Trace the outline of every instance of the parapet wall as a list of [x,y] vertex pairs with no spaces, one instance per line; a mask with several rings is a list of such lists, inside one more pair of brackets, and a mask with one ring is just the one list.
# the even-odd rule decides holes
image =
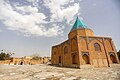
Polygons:
[[10,64],[11,60],[2,60],[1,62],[0,60],[0,64]]
[[50,58],[45,57],[38,60],[36,60],[25,58],[13,58],[9,60],[1,60],[0,63],[1,64],[14,65],[29,65],[42,64],[47,64],[50,60],[49,61]]

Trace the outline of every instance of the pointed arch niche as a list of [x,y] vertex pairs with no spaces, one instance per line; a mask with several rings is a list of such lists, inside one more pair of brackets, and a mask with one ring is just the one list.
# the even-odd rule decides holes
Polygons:
[[98,52],[101,52],[101,47],[97,42],[95,43],[94,44],[94,50]]
[[72,44],[71,48],[72,46],[72,51],[76,51],[77,49],[77,43],[76,39],[72,39],[71,44]]
[[112,51],[113,49],[109,40],[105,40],[105,45],[107,50]]
[[77,55],[78,54],[74,53],[72,55],[72,64],[77,64]]
[[89,41],[89,45],[88,43],[89,47],[89,49],[93,51],[98,53],[99,52],[100,53],[104,51],[104,47],[102,42],[101,42],[95,38],[92,39],[94,40]]
[[112,63],[117,63],[117,60],[115,54],[112,52],[110,52],[109,55],[110,55],[110,59]]
[[67,54],[68,52],[68,47],[66,45],[64,48],[64,54]]
[[82,51],[83,51],[87,50],[87,46],[86,41],[85,39],[81,39],[80,42],[81,46],[80,46]]
[[90,64],[90,62],[89,53],[87,52],[82,52],[82,59],[83,59],[82,63],[85,64]]

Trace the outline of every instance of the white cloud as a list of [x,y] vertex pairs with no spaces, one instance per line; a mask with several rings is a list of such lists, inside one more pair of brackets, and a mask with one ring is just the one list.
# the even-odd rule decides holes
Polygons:
[[38,9],[35,7],[33,7],[29,5],[30,6],[23,6],[19,7],[17,6],[15,7],[16,9],[21,11],[25,13],[33,13],[33,14],[38,12]]
[[[42,36],[49,37],[61,35],[63,32],[64,26],[58,26],[57,22],[61,22],[65,20],[63,19],[67,19],[68,24],[74,17],[78,12],[80,8],[79,5],[79,3],[75,3],[72,5],[67,4],[71,2],[68,0],[43,0],[44,2],[43,6],[47,8],[49,8],[51,14],[50,18],[50,22],[54,23],[55,24],[51,24],[45,19],[50,16],[44,14],[40,9],[39,11],[38,4],[35,3],[37,2],[38,3],[39,0],[26,0],[29,2],[33,3],[34,5],[28,5],[29,6],[23,5],[21,6],[12,4],[9,3],[11,2],[2,0],[0,3],[0,20],[7,26],[9,30],[16,30],[21,32],[25,34],[25,35],[29,35]],[[64,5],[68,5],[67,7],[64,7]],[[43,25],[44,24],[48,25],[47,26],[47,27]],[[73,3],[74,0],[72,0]],[[12,5],[13,5],[15,6],[13,7]],[[35,5],[38,5],[36,6],[34,6]]]
[[16,30],[24,33],[28,35],[30,34],[40,36],[44,36],[48,37],[51,36],[55,36],[59,34],[59,31],[61,28],[54,26],[50,29],[48,29],[48,32],[43,25],[40,24],[43,23],[47,23],[44,19],[47,17],[42,13],[38,12],[38,9],[36,7],[26,6],[18,7],[17,5],[16,9],[21,11],[25,13],[27,12],[31,13],[29,15],[21,14],[16,11],[14,11],[11,5],[3,1],[0,4],[0,8],[1,12],[0,15],[0,19],[4,21],[3,22],[7,27],[8,25],[8,29],[12,30]]
[[56,36],[59,34],[63,33],[63,30],[61,30],[65,27],[58,28],[60,27],[55,24],[51,25],[54,27],[50,28],[49,29],[45,34],[46,35],[49,37]]
[[[36,26],[36,23],[40,23],[44,22],[45,17],[46,18],[44,14],[42,13],[38,13],[37,11],[34,13],[30,12],[32,13],[28,15],[24,15],[17,12],[13,10],[13,9],[10,4],[7,3],[3,1],[0,3],[0,9],[1,11],[0,15],[0,19],[3,20],[5,25],[8,26],[9,29],[13,30],[17,30],[25,33],[32,34],[38,34],[38,30],[39,30],[39,34],[42,33],[42,27],[38,26]],[[26,8],[26,12],[27,11],[34,10],[34,8],[28,6],[28,10]]]
[[29,2],[35,3],[35,2],[39,0],[26,0]]
[[38,6],[38,2],[41,0],[25,0],[27,1],[33,4],[33,5],[37,7]]
[[51,15],[52,13],[51,17],[51,21],[54,22],[54,21],[59,22],[64,21],[62,20],[67,19],[68,24],[71,20],[73,20],[74,17],[78,12],[80,8],[79,5],[79,3],[74,3],[74,5],[70,5],[67,7],[62,6],[66,4],[67,4],[71,1],[67,0],[44,0],[45,6],[50,9]]
[[59,6],[67,4],[69,1],[70,0],[43,0],[46,6],[51,7],[56,6],[54,7],[59,7]]
[[60,8],[56,10],[58,11],[54,12],[53,10],[53,13],[51,17],[52,20],[61,21],[59,22],[63,21],[64,18],[67,19],[68,23],[69,22],[73,19],[75,14],[77,14],[79,9],[79,4],[76,3],[72,6],[68,7],[65,9],[60,9]]

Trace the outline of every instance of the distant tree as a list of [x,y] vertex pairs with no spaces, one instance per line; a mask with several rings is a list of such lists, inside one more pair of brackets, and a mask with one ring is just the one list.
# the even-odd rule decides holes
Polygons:
[[10,57],[16,53],[10,53],[12,52],[7,53],[2,50],[1,51],[0,56],[0,60],[6,60],[12,58]]
[[34,54],[31,56],[33,60],[38,60],[42,58],[38,55],[40,54]]
[[120,50],[117,52],[118,56],[118,57],[120,61]]
[[1,53],[0,56],[0,60],[5,60],[5,53]]

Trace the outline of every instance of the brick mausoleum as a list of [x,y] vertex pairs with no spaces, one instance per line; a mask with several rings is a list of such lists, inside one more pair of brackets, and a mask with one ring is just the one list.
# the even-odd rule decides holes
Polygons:
[[58,65],[66,67],[74,67],[78,68],[93,67],[110,67],[115,64],[117,64],[119,63],[118,56],[117,57],[116,49],[111,38],[109,37],[104,37],[94,36],[94,32],[90,29],[77,17],[77,18],[69,34],[68,35],[68,40],[67,40],[63,42],[58,45],[52,46],[52,48],[51,61],[52,65]]

